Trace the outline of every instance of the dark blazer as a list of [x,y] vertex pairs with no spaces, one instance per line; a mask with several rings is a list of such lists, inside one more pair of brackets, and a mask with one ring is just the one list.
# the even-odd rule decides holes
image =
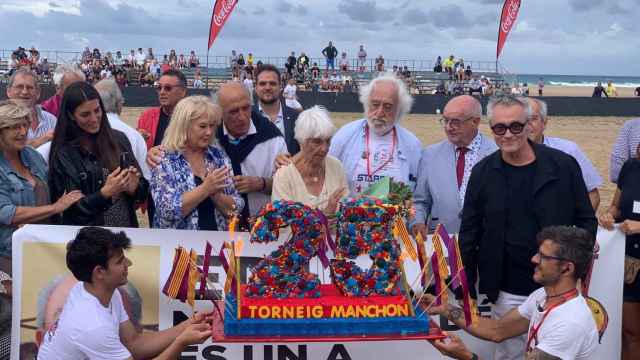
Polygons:
[[[296,155],[300,150],[300,146],[295,137],[295,124],[299,114],[298,111],[285,105],[284,99],[280,98],[280,102],[283,109],[284,137],[287,148],[290,155]],[[254,106],[254,111],[260,113],[259,107],[256,103]]]
[[[496,151],[475,165],[472,171],[466,192],[459,237],[461,254],[470,284],[474,284],[479,274],[479,292],[487,295],[490,301],[496,302],[502,281],[503,250],[508,206],[506,192],[507,185],[500,151]],[[542,145],[530,143],[536,156],[537,166],[533,181],[533,209],[539,230],[550,225],[572,225],[585,229],[595,236],[597,229],[597,222],[578,163],[574,158],[558,150]]]

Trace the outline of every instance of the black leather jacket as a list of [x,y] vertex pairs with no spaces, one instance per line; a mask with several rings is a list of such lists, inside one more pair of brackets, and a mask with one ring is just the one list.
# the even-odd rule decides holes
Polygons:
[[[104,218],[103,213],[113,205],[112,200],[101,195],[100,190],[103,186],[107,177],[103,168],[98,162],[94,154],[87,151],[78,144],[70,143],[60,148],[53,163],[49,163],[49,184],[52,202],[56,201],[66,192],[79,189],[85,196],[75,204],[62,213],[61,223],[67,225],[83,225],[100,226],[104,225]],[[137,205],[146,200],[149,190],[149,183],[141,175],[136,193],[132,196],[122,193],[128,203],[129,217],[132,222],[129,226],[134,227],[138,226],[135,210]],[[138,172],[142,173],[135,158],[129,141],[124,134],[116,130],[112,130],[121,152],[125,153],[126,159],[128,163],[138,168]]]

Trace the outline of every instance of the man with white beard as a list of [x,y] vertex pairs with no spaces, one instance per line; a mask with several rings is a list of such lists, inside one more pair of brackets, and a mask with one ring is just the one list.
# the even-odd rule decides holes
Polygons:
[[329,153],[340,160],[343,165],[352,195],[358,194],[367,189],[370,185],[387,176],[391,177],[410,186],[414,191],[422,146],[420,140],[410,131],[399,125],[400,121],[409,113],[413,100],[404,82],[391,73],[386,73],[374,79],[360,90],[360,101],[363,105],[366,118],[354,121],[342,127],[333,137]]

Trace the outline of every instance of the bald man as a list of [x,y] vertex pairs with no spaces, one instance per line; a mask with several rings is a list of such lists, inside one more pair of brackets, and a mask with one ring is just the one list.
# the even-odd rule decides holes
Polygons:
[[287,148],[283,135],[273,123],[252,108],[251,94],[240,82],[230,82],[222,85],[214,97],[222,110],[222,126],[218,128],[217,137],[219,142],[231,160],[234,174],[234,182],[237,189],[246,199],[241,218],[241,227],[248,227],[248,219],[256,214],[270,199],[272,184],[272,176],[275,170],[275,160],[277,155],[287,153]]
[[468,180],[473,166],[486,156],[497,150],[497,146],[493,140],[480,133],[478,128],[481,120],[482,112],[482,106],[476,98],[466,95],[453,97],[446,105],[440,122],[445,132],[447,139],[427,147],[423,150],[418,172],[416,190],[414,194],[414,203],[416,211],[415,223],[411,224],[414,236],[420,233],[426,239],[427,228],[426,224],[431,220],[434,225],[438,222],[443,224],[449,233],[458,233],[460,226],[461,213]]

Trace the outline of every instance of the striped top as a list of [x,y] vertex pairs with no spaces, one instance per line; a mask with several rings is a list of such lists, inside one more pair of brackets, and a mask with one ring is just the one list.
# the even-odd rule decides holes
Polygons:
[[609,174],[610,180],[615,183],[617,182],[620,171],[624,163],[630,158],[636,156],[637,147],[640,142],[640,118],[626,121],[613,147],[610,159]]

